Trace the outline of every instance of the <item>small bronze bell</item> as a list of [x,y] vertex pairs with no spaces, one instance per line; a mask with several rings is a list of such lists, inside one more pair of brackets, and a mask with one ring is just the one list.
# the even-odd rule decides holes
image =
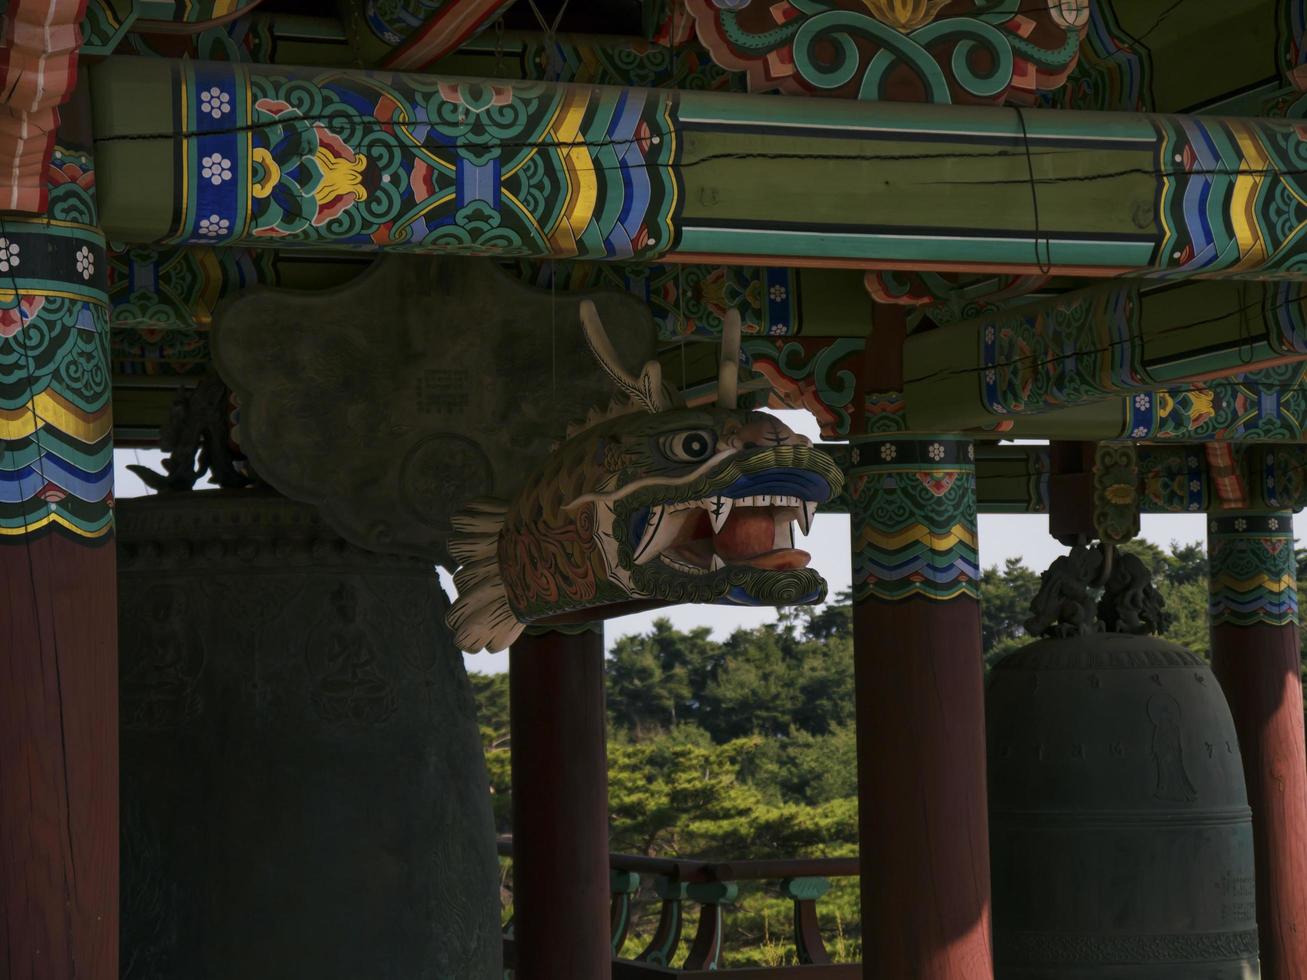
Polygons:
[[[997,980],[1247,980],[1260,977],[1255,907],[1253,836],[1240,753],[1228,705],[1213,674],[1200,656],[1147,633],[1166,626],[1161,600],[1139,558],[1080,546],[1046,572],[1028,629],[1044,638],[1003,659],[990,674],[987,697],[994,947]],[[1106,579],[1106,589],[1095,609],[1093,583]]]

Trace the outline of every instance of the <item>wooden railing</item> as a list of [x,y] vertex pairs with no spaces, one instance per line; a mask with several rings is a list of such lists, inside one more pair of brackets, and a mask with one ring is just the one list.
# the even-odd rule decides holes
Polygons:
[[[830,888],[829,878],[859,876],[859,858],[703,862],[616,854],[610,856],[610,884],[612,896],[610,915],[614,980],[638,980],[661,977],[710,979],[728,971],[734,980],[861,980],[861,965],[832,963],[819,927],[817,904]],[[776,882],[781,893],[793,902],[793,936],[799,966],[729,968],[722,965],[726,910],[737,897],[741,882]],[[651,940],[632,958],[625,958],[635,896],[643,880],[650,880],[660,906],[659,919]],[[688,954],[678,967],[671,964],[681,943],[687,907],[691,902],[698,907],[698,923]],[[505,967],[511,972],[514,954],[511,919],[505,929]],[[500,856],[512,857],[512,838],[499,839]]]

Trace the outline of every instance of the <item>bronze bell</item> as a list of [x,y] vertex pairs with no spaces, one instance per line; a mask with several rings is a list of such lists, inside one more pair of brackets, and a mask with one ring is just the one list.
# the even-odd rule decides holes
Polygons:
[[[1162,605],[1139,558],[1079,547],[1046,573],[1028,630],[1048,636],[1005,658],[992,670],[987,686],[987,706],[995,980],[1250,980],[1260,977],[1255,901],[1253,835],[1239,748],[1229,708],[1213,674],[1200,656],[1145,632],[1165,627]],[[1095,609],[1093,582],[1106,577],[1106,591]]]

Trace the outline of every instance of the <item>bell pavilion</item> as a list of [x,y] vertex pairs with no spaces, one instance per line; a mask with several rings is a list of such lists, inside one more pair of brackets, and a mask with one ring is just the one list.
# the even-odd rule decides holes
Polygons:
[[[1307,980],[1307,775],[1293,515],[1307,504],[1307,3],[1285,0],[0,0],[0,979],[16,980],[619,980],[735,973],[744,980]],[[603,621],[688,603],[778,608],[824,602],[828,588],[802,541],[823,512],[851,517],[860,854],[852,859],[688,861],[609,854]],[[1027,627],[1035,641],[984,674],[977,514],[1026,514],[1071,551],[1046,572]],[[1207,515],[1211,662],[1157,637],[1168,616],[1143,564],[1120,547],[1139,534],[1141,513]],[[497,840],[464,652],[510,650],[514,838]],[[742,881],[767,881],[792,903],[797,966],[732,970],[721,923]],[[864,962],[835,962],[823,943],[821,897],[838,876],[860,880]],[[114,500],[114,449],[164,449],[149,497]],[[652,941],[630,937],[633,902],[652,893],[661,913]],[[807,409],[822,439],[796,433],[767,409]],[[500,855],[513,857],[512,921],[501,921]]]

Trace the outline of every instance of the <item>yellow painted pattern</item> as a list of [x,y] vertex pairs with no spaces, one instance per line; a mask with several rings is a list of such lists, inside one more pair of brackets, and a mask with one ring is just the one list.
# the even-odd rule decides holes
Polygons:
[[598,198],[598,184],[595,162],[581,137],[581,130],[589,101],[588,94],[583,90],[572,89],[568,94],[551,130],[552,134],[559,145],[558,151],[568,178],[568,194],[558,224],[549,234],[556,256],[576,255],[580,252],[577,243],[594,217]]
[[957,524],[945,534],[935,534],[922,525],[916,525],[894,533],[884,533],[869,527],[862,530],[854,544],[855,547],[871,544],[888,551],[896,551],[915,541],[926,543],[934,551],[946,551],[960,544],[975,548],[978,542],[977,534],[965,524]]
[[20,537],[29,536],[51,525],[58,526],[78,537],[90,540],[97,540],[112,534],[114,527],[112,520],[106,522],[104,526],[90,532],[72,523],[56,510],[52,510],[43,517],[17,527],[8,527],[0,526],[0,537]]
[[1240,593],[1249,593],[1262,590],[1278,593],[1297,591],[1296,574],[1286,574],[1278,578],[1262,574],[1245,579],[1241,579],[1221,573],[1212,582],[1212,590],[1222,589]]
[[0,439],[11,441],[27,438],[43,426],[48,425],[85,443],[95,443],[109,434],[112,429],[112,413],[110,405],[89,416],[52,391],[47,390],[37,395],[28,405],[12,410],[0,410]]
[[1233,272],[1246,271],[1261,266],[1266,261],[1267,249],[1257,219],[1258,200],[1267,177],[1270,160],[1258,138],[1247,124],[1231,123],[1230,128],[1243,154],[1244,161],[1235,180],[1230,209],[1232,225],[1240,254],[1239,262],[1231,268]]

